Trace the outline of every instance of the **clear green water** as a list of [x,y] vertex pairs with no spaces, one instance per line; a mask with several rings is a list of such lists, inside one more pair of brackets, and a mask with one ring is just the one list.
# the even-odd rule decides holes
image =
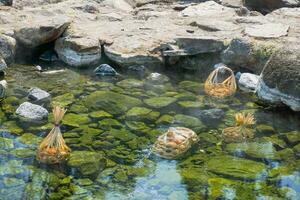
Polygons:
[[[104,199],[169,200],[234,199],[300,199],[300,118],[298,114],[287,111],[267,109],[256,104],[257,100],[254,96],[239,92],[232,98],[220,101],[208,97],[204,94],[201,76],[194,74],[161,72],[169,77],[170,81],[156,85],[143,78],[139,80],[123,72],[121,78],[102,80],[91,75],[91,71],[75,71],[67,69],[66,72],[53,75],[38,74],[32,66],[13,66],[8,72],[7,79],[9,83],[8,97],[1,105],[0,119],[1,123],[0,146],[0,200],[69,199]],[[53,102],[58,101],[67,106],[68,112],[63,122],[62,129],[67,144],[72,148],[73,152],[69,161],[60,165],[48,166],[38,163],[35,159],[36,147],[52,127],[50,114],[49,121],[42,125],[30,125],[20,123],[14,113],[17,107],[26,100],[26,91],[31,87],[38,87],[51,93]],[[177,161],[161,159],[150,153],[151,146],[159,135],[165,132],[171,126],[184,126],[192,129],[199,135],[200,141],[189,154]],[[241,111],[253,112],[257,120],[254,139],[241,143],[224,143],[221,136],[222,128],[234,125],[234,114]],[[219,109],[215,116],[208,115],[211,109]],[[50,111],[52,107],[48,104],[43,105]],[[203,114],[203,110],[209,110]]]

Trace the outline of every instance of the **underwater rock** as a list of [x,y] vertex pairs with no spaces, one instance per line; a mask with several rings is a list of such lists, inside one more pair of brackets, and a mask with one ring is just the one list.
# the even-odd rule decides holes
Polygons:
[[90,112],[89,117],[90,117],[94,119],[98,119],[98,120],[106,118],[111,118],[114,116],[104,111],[95,111],[91,113]]
[[271,135],[275,133],[276,133],[276,132],[273,127],[268,125],[262,124],[256,126],[256,130],[259,134],[264,135]]
[[174,117],[170,115],[164,115],[160,117],[156,122],[156,124],[161,125],[168,125],[173,123],[174,121]]
[[186,128],[199,127],[204,127],[204,124],[197,118],[191,116],[180,114],[176,115],[175,114],[174,120],[174,124],[178,125],[179,126],[188,127]]
[[141,133],[143,133],[143,135],[146,134],[150,134],[148,133],[152,130],[151,129],[146,123],[138,121],[126,121],[126,124],[128,128],[134,132]]
[[220,120],[225,116],[225,112],[221,109],[216,108],[212,108],[212,109],[203,110],[199,111],[199,117],[200,117],[202,121],[211,121]]
[[168,77],[165,75],[158,73],[154,72],[156,73],[151,73],[146,79],[148,84],[149,83],[157,85],[163,84],[169,81],[170,80],[169,77]]
[[69,126],[74,128],[75,127],[80,127],[80,125],[86,124],[90,122],[91,121],[87,114],[79,114],[69,113],[65,115],[63,120],[62,123],[64,125]]
[[120,130],[116,129],[112,129],[107,131],[102,134],[103,136],[107,136],[107,137],[109,136],[115,139],[119,140],[123,142],[127,142],[137,137],[136,135],[127,130],[123,129]]
[[190,92],[196,93],[196,94],[200,93],[201,89],[205,88],[204,87],[204,85],[203,84],[191,81],[183,81],[179,83],[179,88],[186,90]]
[[139,80],[133,79],[127,79],[123,80],[117,83],[116,85],[120,87],[125,89],[136,88],[142,88],[144,84],[144,82]]
[[192,109],[204,107],[204,106],[203,102],[199,101],[179,101],[178,103],[181,108],[186,109]]
[[131,150],[127,148],[129,147],[121,146],[121,145],[107,151],[106,152],[107,157],[116,162],[116,163],[123,164],[134,164],[138,159],[138,155],[137,155]]
[[49,93],[39,88],[33,88],[29,90],[28,97],[29,99],[37,103],[43,103],[50,100],[51,96]]
[[78,67],[87,67],[90,65],[94,65],[96,64],[100,61],[101,57],[101,48],[100,43],[98,39],[91,38],[73,37],[75,38],[69,37],[62,37],[55,42],[55,49],[60,59],[67,64],[71,66]]
[[109,130],[113,128],[118,129],[119,129],[123,127],[123,125],[115,119],[104,119],[100,121],[99,124],[99,128],[105,130]]
[[69,167],[74,168],[80,172],[82,176],[89,176],[99,172],[103,170],[104,169],[106,164],[106,160],[104,158],[101,153],[97,152],[87,151],[76,151],[72,152],[68,161],[67,164]]
[[149,106],[155,108],[161,108],[166,107],[170,105],[175,102],[176,102],[177,99],[172,97],[152,97],[154,98],[145,99],[144,102]]
[[133,76],[139,77],[140,78],[144,77],[145,74],[147,70],[145,66],[143,65],[131,65],[133,66],[129,66],[127,71],[128,71],[129,74]]
[[0,149],[2,150],[6,150],[13,149],[14,147],[14,143],[12,139],[0,137]]
[[75,98],[73,94],[71,93],[67,93],[59,96],[57,96],[53,98],[52,99],[51,105],[53,106],[57,105],[62,107],[66,107],[74,102],[75,102]]
[[115,115],[121,114],[132,108],[132,107],[141,105],[142,103],[139,99],[135,98],[125,95],[109,91],[96,91],[87,96],[83,101],[85,106],[91,110],[103,110],[111,114]]
[[280,134],[280,137],[282,137],[290,144],[295,144],[300,142],[300,132],[296,131],[290,131],[292,132],[284,133]]
[[265,160],[263,159],[280,160],[280,158],[277,153],[276,149],[274,147],[271,142],[252,142],[250,143],[233,143],[226,145],[226,151],[227,151],[232,154],[237,156],[241,154],[242,155],[243,153],[250,157]]
[[299,144],[293,147],[293,149],[295,153],[299,158],[300,156],[300,142]]
[[158,112],[153,111],[150,109],[142,107],[133,107],[133,108],[129,110],[126,114],[126,118],[127,120],[140,121],[155,121],[160,115],[160,113]]
[[114,68],[107,64],[102,64],[96,68],[93,72],[95,75],[104,76],[115,76],[117,75],[117,71]]
[[42,141],[42,138],[30,133],[26,133],[22,134],[22,136],[18,137],[17,140],[19,142],[23,145],[28,146],[26,147],[34,148],[38,146]]
[[238,82],[240,89],[241,89],[247,92],[250,91],[254,92],[256,90],[259,80],[260,77],[257,75],[249,73],[242,73],[240,77]]
[[216,156],[210,159],[207,163],[208,170],[214,173],[226,176],[244,180],[255,180],[263,176],[266,172],[267,167],[262,163],[250,160],[229,156],[223,155],[225,156]]
[[16,113],[20,118],[21,120],[33,122],[40,122],[47,119],[49,114],[47,110],[44,108],[38,105],[33,104],[28,102],[24,102],[17,108]]

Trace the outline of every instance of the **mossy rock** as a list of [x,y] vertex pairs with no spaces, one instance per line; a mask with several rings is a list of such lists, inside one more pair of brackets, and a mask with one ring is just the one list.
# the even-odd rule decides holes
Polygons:
[[201,89],[202,91],[204,87],[205,86],[201,83],[190,81],[183,81],[179,83],[179,88],[195,93],[198,93],[196,94],[200,93]]
[[265,142],[270,142],[275,146],[281,148],[285,148],[287,144],[286,143],[284,140],[279,139],[277,135],[274,135],[270,137],[262,137],[261,140]]
[[136,79],[126,79],[124,80],[123,80],[117,83],[116,85],[123,88],[127,89],[132,88],[140,88],[144,86],[144,82]]
[[102,119],[107,118],[111,118],[114,116],[104,111],[94,111],[93,113],[92,111],[89,115],[91,118],[99,120]]
[[14,148],[14,141],[12,139],[0,137],[0,149],[3,150],[9,150]]
[[99,128],[103,129],[104,130],[109,130],[113,128],[116,129],[121,129],[123,126],[120,122],[114,119],[108,118],[110,119],[104,119],[99,122]]
[[179,101],[178,103],[181,108],[186,109],[192,109],[199,108],[203,108],[204,106],[203,102],[197,101]]
[[197,100],[197,96],[194,94],[190,92],[183,92],[185,93],[181,93],[175,96],[175,98],[176,98],[180,101],[193,101]]
[[197,118],[191,116],[180,114],[176,115],[175,114],[174,120],[174,124],[178,125],[179,126],[188,127],[186,128],[199,127],[204,127],[204,124]]
[[103,133],[103,136],[110,136],[123,142],[127,142],[137,137],[137,136],[130,132],[124,129],[120,130],[114,129],[112,129],[108,131]]
[[107,157],[112,160],[116,162],[116,163],[123,164],[134,164],[138,159],[138,155],[131,151],[133,150],[128,149],[128,147],[123,146],[119,146],[113,149],[109,150],[106,151],[106,153]]
[[88,110],[84,105],[78,104],[73,104],[69,110],[68,108],[68,112],[73,113],[79,114],[83,113],[87,113],[88,111]]
[[103,110],[109,113],[114,115],[118,115],[124,113],[131,108],[136,106],[140,106],[142,103],[139,99],[135,98],[125,95],[109,91],[97,91],[89,95],[84,99],[84,103],[86,107],[87,107],[91,110]]
[[276,132],[273,127],[268,125],[262,124],[258,125],[257,124],[256,130],[259,134],[264,135],[271,135],[276,133]]
[[19,149],[15,149],[11,151],[10,150],[10,154],[18,158],[23,158],[21,159],[30,158],[34,158],[36,155],[36,151],[26,148],[17,148]]
[[89,151],[76,151],[72,152],[67,163],[68,166],[77,170],[81,173],[80,174],[84,176],[89,176],[98,173],[104,169],[106,164],[106,161],[103,156],[102,153]]
[[174,117],[170,115],[164,115],[160,117],[156,122],[156,124],[161,125],[168,125],[173,123],[174,121]]
[[229,144],[226,146],[226,150],[230,153],[234,155],[241,153],[241,152],[245,154],[250,157],[258,159],[263,159],[261,160],[267,159],[276,160],[280,160],[280,156],[279,155],[274,147],[271,142],[252,142],[250,143],[233,143]]
[[150,143],[149,139],[148,139],[145,137],[138,137],[136,138],[135,138],[132,140],[126,143],[129,148],[132,149],[136,150],[137,149],[142,149],[146,148],[149,144]]
[[51,105],[53,106],[57,106],[66,107],[70,105],[74,102],[75,102],[75,98],[73,94],[69,93],[68,93],[52,98],[52,100]]
[[128,128],[134,132],[146,134],[150,132],[151,130],[152,129],[143,122],[131,121],[127,121],[125,122]]
[[295,153],[299,158],[300,156],[300,142],[299,144],[293,147],[293,149]]
[[30,147],[34,147],[38,146],[41,143],[43,139],[42,138],[37,136],[30,133],[26,133],[21,136],[17,138],[17,141],[23,144],[24,145],[26,145]]
[[160,115],[160,113],[158,112],[153,111],[150,109],[142,107],[133,107],[133,108],[129,110],[126,114],[126,118],[127,120],[140,121],[155,121]]
[[234,178],[238,179],[247,180],[255,180],[263,176],[266,172],[267,166],[262,163],[250,160],[229,156],[223,155],[225,156],[216,156],[209,160],[207,163],[208,170],[214,173]]
[[150,98],[143,101],[149,106],[155,108],[161,108],[169,106],[175,102],[176,102],[177,99],[172,97],[152,97],[154,98]]
[[87,114],[80,114],[68,113],[70,114],[66,114],[64,118],[62,124],[63,122],[63,125],[69,126],[75,128],[81,127],[79,126],[85,124],[86,124],[90,122],[91,121]]
[[3,129],[7,130],[10,133],[16,135],[20,135],[25,131],[21,128],[20,128],[16,122],[17,121],[7,121],[2,124],[3,125]]
[[296,144],[300,142],[300,132],[296,131],[290,131],[292,132],[284,133],[280,134],[280,137],[284,138],[289,144]]

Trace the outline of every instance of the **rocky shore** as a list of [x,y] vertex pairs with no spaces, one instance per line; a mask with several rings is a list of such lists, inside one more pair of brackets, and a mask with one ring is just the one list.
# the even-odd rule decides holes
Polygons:
[[[257,92],[260,98],[273,104],[285,104],[295,111],[300,111],[300,62],[300,46],[299,42],[300,32],[300,1],[275,1],[270,5],[267,0],[259,2],[252,0],[241,1],[237,0],[209,1],[192,1],[158,0],[154,1],[146,0],[38,0],[10,1],[0,0],[0,9],[0,62],[1,70],[15,62],[29,62],[40,54],[48,46],[54,48],[60,60],[70,66],[83,68],[99,66],[101,58],[105,57],[120,67],[128,67],[138,64],[142,64],[148,67],[162,67],[168,65],[178,66],[191,70],[210,71],[214,65],[221,62],[238,71],[254,73],[262,76]],[[268,66],[263,70],[268,59],[271,59]]]

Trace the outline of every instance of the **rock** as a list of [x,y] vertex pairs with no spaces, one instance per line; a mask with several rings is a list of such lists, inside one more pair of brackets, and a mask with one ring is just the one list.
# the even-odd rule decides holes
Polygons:
[[101,64],[101,65],[97,67],[94,71],[95,76],[96,75],[103,76],[116,76],[117,74],[116,70],[114,68],[107,64]]
[[52,20],[47,21],[47,20],[32,22],[31,20],[31,22],[27,24],[23,24],[23,26],[15,30],[14,36],[18,42],[28,48],[32,48],[37,47],[43,44],[49,43],[55,41],[65,30],[69,25],[70,23],[65,19],[61,16],[60,15],[60,19]]
[[87,114],[77,114],[69,113],[65,115],[62,122],[63,124],[74,128],[75,127],[80,127],[80,125],[86,124],[90,122],[91,121]]
[[104,119],[100,121],[99,124],[99,128],[103,130],[109,130],[113,128],[117,129],[121,129],[123,126],[121,123],[114,119]]
[[266,24],[252,25],[248,27],[245,28],[245,33],[252,37],[261,38],[267,38],[265,39],[272,38],[277,38],[282,36],[286,36],[288,34],[289,26],[284,24],[268,23]]
[[225,112],[221,109],[215,108],[211,108],[213,109],[199,110],[193,110],[190,112],[189,113],[194,116],[201,119],[201,120],[207,124],[215,124],[215,123],[220,121],[225,116]]
[[101,48],[99,40],[91,38],[85,38],[81,37],[77,38],[67,37],[63,37],[59,39],[58,39],[55,44],[55,49],[60,59],[70,66],[79,67],[86,67],[90,65],[97,65],[101,58]]
[[200,91],[204,86],[203,84],[191,81],[183,81],[179,83],[179,88],[186,90],[190,92],[194,92],[194,93],[198,94]]
[[9,150],[14,148],[14,143],[12,139],[0,137],[0,148],[3,150]]
[[227,145],[226,148],[227,151],[234,155],[238,155],[242,153],[244,153],[248,156],[253,158],[260,159],[265,160],[263,159],[279,160],[280,158],[277,153],[276,149],[274,147],[271,142],[266,142],[260,143],[256,142],[252,142],[250,143],[232,143]]
[[54,97],[52,100],[51,105],[53,106],[58,105],[62,107],[66,107],[73,103],[75,100],[75,98],[73,94],[71,93],[67,93],[59,96]]
[[28,102],[24,102],[17,108],[16,113],[20,118],[21,120],[33,122],[40,122],[47,119],[49,114],[47,110],[44,108],[38,105],[33,104]]
[[256,126],[256,131],[262,135],[272,135],[276,133],[276,132],[272,126],[264,124],[260,124]]
[[300,132],[294,131],[290,132],[281,134],[281,138],[282,137],[290,144],[295,144],[300,142]]
[[105,0],[103,3],[106,5],[110,6],[116,9],[123,10],[121,11],[129,12],[133,10],[133,9],[132,5],[125,0]]
[[90,109],[93,110],[103,110],[109,113],[114,115],[116,114],[118,115],[123,113],[130,109],[130,108],[141,105],[142,103],[140,100],[129,96],[109,91],[96,91],[87,96],[83,101],[85,106]]
[[179,101],[178,103],[181,108],[185,109],[189,109],[189,108],[191,109],[200,108],[204,106],[203,103],[204,102],[198,101]]
[[22,136],[18,137],[17,141],[23,145],[24,145],[31,148],[35,148],[39,145],[42,140],[42,138],[37,136],[30,133],[26,133],[22,134]]
[[300,111],[300,93],[299,95],[300,87],[300,75],[299,71],[300,67],[300,46],[294,45],[288,45],[287,44],[288,48],[282,48],[275,53],[271,58],[262,75],[262,80],[258,83],[257,94],[259,98],[267,102],[274,104],[284,104],[288,106],[295,111]]
[[299,144],[293,147],[293,149],[295,153],[299,158],[300,156],[300,142]]
[[58,56],[54,50],[48,50],[44,52],[39,56],[39,60],[41,60],[47,62],[51,62],[56,61],[58,60]]
[[160,117],[156,122],[156,124],[161,125],[168,125],[173,123],[174,121],[174,117],[169,115],[164,115]]
[[161,108],[169,106],[173,103],[175,103],[177,99],[172,97],[152,97],[154,98],[145,99],[144,102],[149,106],[155,108]]
[[249,91],[253,92],[256,91],[256,90],[260,77],[257,75],[249,73],[242,73],[240,77],[238,82],[240,89],[244,90],[245,91]]
[[267,167],[262,163],[249,160],[245,159],[238,158],[230,156],[215,156],[207,162],[207,164],[208,170],[217,174],[231,177],[244,180],[256,180],[264,175],[265,175]]
[[106,164],[106,161],[100,153],[89,151],[75,151],[71,153],[71,154],[67,164],[69,167],[73,168],[79,172],[80,172],[81,175],[86,176],[90,176],[94,174],[98,173],[104,169]]
[[300,6],[300,2],[297,0],[278,0],[274,1],[266,0],[245,0],[244,3],[246,6],[252,9],[263,12],[267,12],[283,7],[295,7]]
[[2,34],[0,34],[0,59],[2,55],[2,57],[7,64],[11,64],[14,61],[16,52],[16,40],[13,38],[9,36]]
[[117,83],[116,85],[120,87],[125,89],[138,88],[142,88],[144,86],[144,82],[136,79],[126,79],[124,80],[123,80]]
[[0,57],[0,72],[2,72],[7,69],[7,65],[5,61],[5,60]]
[[191,116],[179,114],[177,115],[175,115],[174,120],[174,124],[180,126],[189,128],[198,127],[204,127],[204,124],[197,118]]
[[6,6],[12,6],[13,2],[13,0],[0,0],[0,7],[1,5]]
[[0,81],[0,99],[4,99],[6,96],[7,86],[7,82],[5,80],[1,80],[3,81]]
[[45,102],[50,101],[51,95],[47,92],[41,89],[37,88],[34,88],[30,89],[28,94],[28,98],[34,102],[41,103]]
[[131,65],[133,66],[129,66],[127,71],[128,71],[129,74],[135,76],[139,77],[140,78],[144,77],[145,74],[147,70],[145,66],[143,65]]
[[146,79],[148,83],[158,85],[163,84],[167,82],[169,82],[170,79],[166,76],[159,73],[151,73]]
[[133,107],[133,108],[129,110],[126,114],[126,119],[129,120],[138,121],[136,120],[143,121],[155,121],[160,115],[160,113],[158,112],[153,111],[150,109],[142,107]]
[[110,118],[114,117],[110,114],[104,111],[95,111],[91,113],[90,112],[89,116],[94,119],[99,119],[97,120],[101,119],[106,118]]

